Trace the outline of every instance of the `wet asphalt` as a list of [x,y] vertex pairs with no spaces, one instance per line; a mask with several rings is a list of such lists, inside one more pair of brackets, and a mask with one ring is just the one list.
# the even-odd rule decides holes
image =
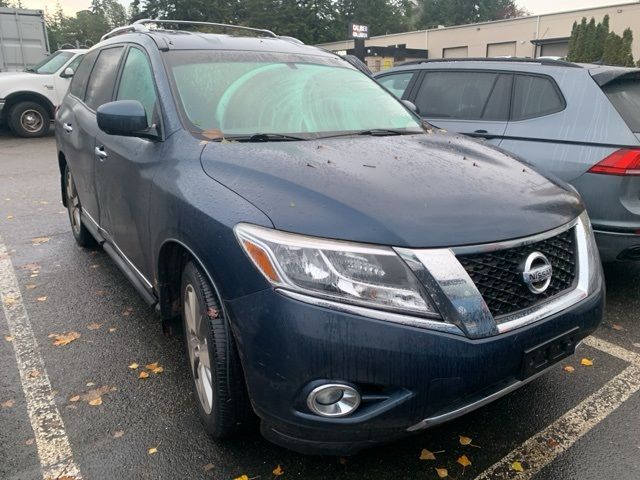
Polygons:
[[[232,479],[243,474],[250,478],[272,479],[277,464],[284,470],[283,479],[359,479],[438,478],[434,467],[448,467],[450,477],[471,479],[571,409],[625,369],[626,362],[583,345],[576,355],[520,390],[460,419],[405,440],[370,450],[348,459],[302,456],[272,445],[256,433],[237,441],[217,443],[208,438],[199,424],[181,337],[163,335],[158,316],[149,308],[102,250],[85,250],[75,245],[61,200],[54,136],[30,140],[15,138],[0,128],[0,236],[8,250],[38,344],[75,459],[85,479]],[[636,393],[533,478],[540,480],[640,479],[640,391]],[[0,479],[43,479],[12,343],[4,338],[10,332],[0,308]],[[605,267],[608,293],[606,319],[595,336],[640,354],[640,266],[619,264]],[[142,381],[128,366],[134,362],[143,365],[157,361],[165,371]],[[106,387],[100,407],[69,400],[99,387]],[[81,333],[79,338],[66,346],[55,346],[47,335],[71,331]],[[442,451],[435,462],[419,460],[421,450]],[[459,434],[470,437],[479,448],[464,447],[458,443]],[[472,463],[464,472],[456,460],[464,453]],[[594,360],[593,368],[579,365],[583,356]],[[50,240],[34,246],[32,238],[45,237]],[[572,374],[562,369],[568,364],[576,368]],[[157,448],[157,454],[147,454],[151,447]]]

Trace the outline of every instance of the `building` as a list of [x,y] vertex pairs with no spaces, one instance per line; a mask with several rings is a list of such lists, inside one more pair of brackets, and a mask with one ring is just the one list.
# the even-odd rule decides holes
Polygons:
[[[589,20],[593,16],[598,23],[609,14],[611,30],[621,35],[625,28],[631,27],[634,32],[633,54],[635,59],[640,58],[640,2],[635,2],[555,13],[473,24],[370,37],[366,42],[366,64],[374,71],[392,67],[396,63],[414,59],[431,58],[490,57],[511,56],[535,58],[542,56],[566,56],[573,23],[585,17]],[[353,40],[321,44],[321,47],[338,52],[351,51],[354,47]]]

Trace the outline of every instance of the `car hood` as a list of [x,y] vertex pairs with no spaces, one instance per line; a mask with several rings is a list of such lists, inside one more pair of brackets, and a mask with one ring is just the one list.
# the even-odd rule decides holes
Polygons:
[[211,177],[236,192],[265,213],[276,229],[322,237],[406,247],[441,247],[491,242],[528,236],[552,229],[573,220],[584,210],[579,196],[559,183],[554,182],[505,154],[474,140],[435,131],[429,134],[401,136],[335,138],[315,141],[258,143],[210,142],[203,149],[201,160],[204,171]]
[[0,72],[0,86],[6,83],[13,85],[22,81],[26,81],[29,82],[37,75],[33,73],[23,72]]

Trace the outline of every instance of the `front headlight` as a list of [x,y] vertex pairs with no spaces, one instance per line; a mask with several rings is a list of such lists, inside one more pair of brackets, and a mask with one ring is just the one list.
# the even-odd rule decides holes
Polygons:
[[579,257],[578,272],[579,270],[579,281],[578,288],[582,289],[588,296],[601,288],[603,278],[602,267],[598,249],[587,211],[585,210],[580,216],[576,225]]
[[247,224],[239,224],[233,229],[241,245],[258,269],[272,285],[310,295],[340,302],[422,316],[435,317],[437,313],[420,284],[411,271],[391,248],[316,238],[293,234]]

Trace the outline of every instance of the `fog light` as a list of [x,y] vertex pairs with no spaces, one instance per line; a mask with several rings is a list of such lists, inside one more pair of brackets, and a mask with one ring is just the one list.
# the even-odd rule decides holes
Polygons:
[[360,395],[356,389],[350,386],[342,384],[324,384],[312,390],[307,399],[307,405],[311,411],[321,416],[330,417],[339,417],[348,415],[357,409],[360,404],[361,399]]

